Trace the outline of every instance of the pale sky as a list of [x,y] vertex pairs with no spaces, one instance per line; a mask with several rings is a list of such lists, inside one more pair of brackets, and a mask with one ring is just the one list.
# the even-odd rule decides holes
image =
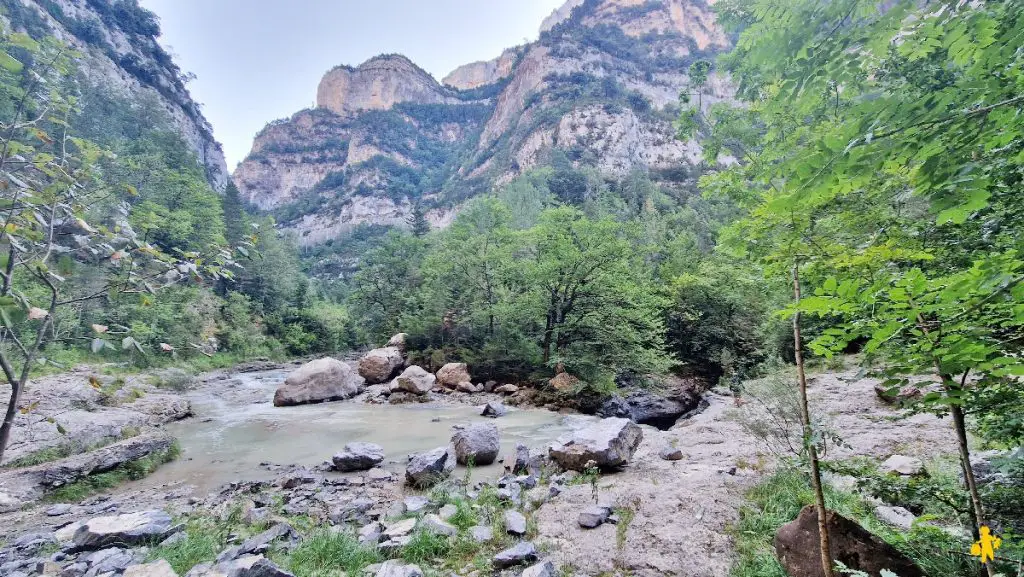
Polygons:
[[188,86],[224,147],[229,171],[249,152],[254,135],[270,120],[286,117],[315,103],[316,88],[323,73],[337,64],[356,65],[380,53],[402,53],[439,80],[458,65],[496,57],[505,48],[536,39],[541,21],[565,0],[140,0],[140,4],[159,15],[163,34],[160,42],[172,53],[182,70],[198,75]]

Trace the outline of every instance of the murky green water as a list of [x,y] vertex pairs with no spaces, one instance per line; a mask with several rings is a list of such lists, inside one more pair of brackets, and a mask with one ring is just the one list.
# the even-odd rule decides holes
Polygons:
[[[271,402],[274,391],[287,374],[283,370],[237,375],[215,394],[204,393],[193,396],[194,418],[169,425],[165,428],[179,439],[182,450],[180,459],[162,467],[147,479],[147,483],[159,484],[180,481],[195,485],[201,491],[208,491],[232,481],[269,479],[275,475],[259,463],[316,465],[328,459],[348,442],[361,441],[377,443],[386,450],[385,467],[397,471],[402,470],[408,454],[446,445],[451,438],[453,425],[481,421],[494,422],[499,428],[503,455],[511,454],[518,442],[540,451],[560,436],[591,421],[590,417],[559,414],[543,410],[511,410],[505,417],[493,420],[480,417],[480,407],[442,404],[370,405],[359,402],[338,402],[292,407],[274,407]],[[501,475],[502,465],[496,463],[486,467],[478,467],[474,476],[483,478]]]

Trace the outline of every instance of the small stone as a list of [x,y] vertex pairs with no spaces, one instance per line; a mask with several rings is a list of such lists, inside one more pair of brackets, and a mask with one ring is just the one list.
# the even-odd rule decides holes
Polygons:
[[457,534],[458,530],[455,526],[448,523],[435,514],[428,514],[422,520],[421,525],[425,531],[438,535],[449,536],[453,536]]
[[383,563],[375,574],[375,577],[423,577],[424,573],[418,566],[404,564],[398,561],[391,560]]
[[121,515],[93,518],[81,525],[74,533],[73,540],[78,550],[95,550],[114,545],[136,545],[169,536],[173,529],[173,524],[170,515],[163,511],[146,511]]
[[920,459],[902,455],[893,455],[879,466],[879,470],[883,473],[892,473],[905,476],[911,476],[922,475],[926,473],[923,463]]
[[438,515],[443,520],[447,521],[458,513],[458,509],[455,505],[451,504],[446,504],[439,510]]
[[513,384],[506,384],[495,388],[493,392],[509,395],[518,392],[519,387]]
[[496,418],[504,416],[507,414],[507,408],[503,403],[496,401],[491,401],[485,405],[481,414],[482,416],[487,417]]
[[487,380],[484,384],[483,390],[488,393],[493,392],[498,385],[497,381],[491,380]]
[[342,472],[364,471],[374,468],[382,462],[385,456],[383,447],[374,443],[358,442],[353,442],[345,445],[342,451],[333,456],[332,460],[335,469]]
[[410,518],[397,521],[389,525],[383,533],[383,536],[391,540],[401,537],[409,536],[413,531],[416,525],[417,521],[415,518]]
[[504,569],[518,565],[528,563],[534,563],[537,559],[537,551],[535,545],[531,542],[520,542],[513,546],[500,552],[493,557],[492,562],[495,567],[499,569]]
[[664,447],[659,453],[659,457],[664,460],[671,461],[677,461],[683,459],[683,454],[681,450],[677,448],[673,447]]
[[527,530],[527,522],[525,517],[519,512],[512,510],[506,510],[504,513],[504,524],[507,532],[512,535],[521,536],[525,535]]
[[407,513],[418,513],[423,511],[428,507],[430,503],[429,499],[424,496],[414,495],[403,498],[403,504]]
[[516,478],[516,482],[524,489],[528,490],[533,488],[537,486],[537,478],[532,475],[522,475]]
[[608,507],[600,506],[592,506],[579,514],[578,523],[582,528],[594,528],[607,521],[612,512]]
[[372,481],[389,481],[393,479],[393,474],[387,470],[377,467],[379,468],[374,468],[367,472],[367,477]]
[[544,561],[529,567],[522,572],[520,577],[554,577],[557,572],[553,563],[549,561]]
[[880,505],[874,508],[875,514],[881,521],[905,530],[910,530],[914,522],[917,518],[913,513],[902,507]]
[[489,526],[474,526],[469,529],[470,535],[475,542],[480,544],[488,542],[493,539],[493,529]]
[[158,560],[150,563],[130,566],[124,570],[123,577],[179,577],[167,561],[163,559]]
[[361,544],[371,544],[375,545],[379,542],[383,535],[383,526],[378,522],[371,522],[359,530],[358,537]]
[[60,516],[64,515],[68,513],[72,510],[72,505],[68,504],[56,504],[46,510],[45,513],[48,516]]

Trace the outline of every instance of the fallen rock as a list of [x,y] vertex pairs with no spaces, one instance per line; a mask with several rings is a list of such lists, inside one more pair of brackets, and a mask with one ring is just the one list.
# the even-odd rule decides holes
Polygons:
[[422,368],[416,365],[412,365],[404,370],[401,375],[394,380],[391,387],[392,391],[403,391],[417,395],[424,395],[433,389],[435,384],[435,376],[431,374]]
[[698,408],[702,397],[697,390],[681,389],[664,396],[642,389],[628,391],[625,395],[614,395],[601,404],[597,411],[598,416],[628,418],[639,424],[650,425],[665,431],[672,427],[680,417]]
[[515,457],[513,461],[511,470],[513,474],[524,474],[529,472],[529,470],[531,459],[529,448],[523,444],[516,444],[516,450]]
[[554,577],[556,574],[556,569],[554,565],[551,561],[543,561],[527,568],[522,572],[520,577]]
[[471,382],[471,377],[468,371],[468,366],[464,363],[447,363],[441,369],[437,371],[436,375],[438,383],[447,388],[453,389],[458,387],[461,382]]
[[406,513],[418,513],[426,509],[429,505],[429,500],[427,497],[416,495],[412,495],[404,498],[402,503]]
[[364,471],[372,469],[384,460],[384,451],[381,446],[373,443],[359,442],[353,442],[345,445],[342,451],[333,456],[332,461],[335,469],[342,472]]
[[495,388],[499,384],[493,380],[489,380],[484,383],[484,391],[489,393],[493,392]]
[[407,348],[407,341],[408,337],[407,333],[397,333],[391,337],[385,346],[388,347],[393,347],[397,349],[404,354]]
[[47,509],[44,513],[48,516],[61,516],[66,514],[70,512],[73,506],[69,504],[56,504]]
[[122,577],[178,577],[178,575],[167,561],[163,559],[160,559],[150,563],[130,566],[125,569]]
[[874,385],[874,390],[876,394],[883,402],[900,406],[907,404],[921,398],[924,395],[922,389],[916,385],[911,384],[900,387],[897,389],[891,389],[885,386],[881,383]]
[[383,536],[388,539],[394,539],[410,535],[413,531],[417,523],[417,519],[413,518],[409,518],[396,521],[387,526],[383,532]]
[[552,386],[557,392],[569,392],[573,390],[582,383],[580,379],[566,372],[563,372],[556,375],[548,381],[550,386]]
[[358,535],[359,542],[362,544],[371,545],[375,545],[380,542],[381,538],[383,535],[383,526],[378,522],[371,522],[359,530]]
[[489,526],[478,526],[470,527],[469,531],[471,538],[477,543],[485,543],[491,541],[493,538],[493,529]]
[[269,529],[246,540],[239,545],[230,548],[220,553],[216,559],[217,563],[221,563],[234,560],[245,555],[262,554],[266,552],[270,544],[279,539],[286,538],[297,540],[298,536],[291,526],[286,523],[278,523]]
[[362,377],[354,373],[348,365],[334,358],[327,357],[308,362],[289,375],[275,393],[273,402],[275,406],[288,406],[337,400],[348,399],[362,392],[365,383]]
[[456,459],[451,447],[441,447],[430,451],[412,455],[406,469],[406,482],[413,486],[423,488],[431,486],[449,476],[456,464]]
[[917,458],[901,455],[892,455],[878,467],[881,473],[892,473],[905,476],[911,476],[922,475],[926,473],[923,462]]
[[421,527],[428,532],[436,535],[449,536],[453,536],[458,533],[458,529],[453,525],[445,521],[435,514],[427,514],[423,519],[421,523]]
[[478,387],[467,380],[459,383],[456,387],[458,391],[471,394],[479,392],[483,390],[482,386]]
[[588,462],[593,461],[599,468],[607,470],[619,468],[628,463],[643,438],[642,430],[638,425],[625,418],[606,418],[586,428],[573,433],[549,448],[549,456],[563,468],[576,471],[584,471]]
[[358,365],[358,372],[365,380],[367,384],[376,384],[388,381],[404,363],[401,350],[393,346],[389,346],[372,350],[361,358]]
[[[834,559],[843,563],[852,569],[865,572],[873,576],[879,575],[882,569],[887,569],[902,577],[923,577],[923,572],[905,555],[878,537],[873,535],[854,522],[830,510],[826,518],[830,538],[831,552]],[[814,506],[806,506],[801,511],[797,519],[782,526],[775,535],[774,541],[777,557],[790,577],[820,577],[824,576],[819,549],[818,517]]]
[[504,525],[507,533],[517,536],[522,536],[526,534],[527,530],[527,522],[525,517],[517,511],[509,509],[504,512]]
[[611,509],[604,506],[592,506],[579,514],[578,519],[578,524],[584,528],[595,528],[608,520],[611,515]]
[[504,569],[518,565],[535,562],[537,559],[537,551],[535,545],[531,542],[521,542],[496,554],[492,560],[493,565],[498,569]]
[[913,513],[902,507],[881,505],[874,508],[875,515],[882,521],[896,527],[906,530],[910,530],[917,517]]
[[673,461],[677,461],[682,459],[683,455],[682,451],[678,448],[672,447],[664,447],[659,453],[659,457],[664,460]]
[[507,409],[504,404],[496,401],[491,401],[485,405],[481,414],[482,416],[487,417],[496,418],[504,416],[507,414]]
[[438,516],[443,520],[448,521],[458,513],[458,507],[450,503],[440,508],[438,512]]
[[465,465],[471,462],[475,465],[488,465],[496,461],[500,448],[499,435],[497,426],[489,423],[474,423],[469,425],[457,427],[451,441],[454,447],[457,463]]
[[405,564],[394,560],[384,561],[375,574],[375,577],[423,577],[424,573],[418,566]]
[[494,392],[507,395],[513,394],[519,391],[519,387],[513,384],[506,384],[495,388]]
[[95,550],[113,546],[133,546],[161,540],[175,530],[170,515],[163,511],[156,510],[111,516],[99,517],[88,520],[75,532],[72,540],[76,550]]

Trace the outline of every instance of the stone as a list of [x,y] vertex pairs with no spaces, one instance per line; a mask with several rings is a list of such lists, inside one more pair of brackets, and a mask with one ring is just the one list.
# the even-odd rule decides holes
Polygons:
[[437,381],[442,386],[451,389],[456,389],[461,382],[471,382],[471,378],[466,363],[447,363],[436,372]]
[[517,443],[515,457],[512,466],[512,474],[521,474],[529,472],[530,460],[530,455],[529,448],[525,445]]
[[173,569],[165,559],[160,559],[150,563],[129,566],[125,569],[122,577],[179,577]]
[[463,381],[456,386],[456,390],[462,392],[470,394],[482,391],[482,387],[478,387],[467,381]]
[[380,542],[383,535],[383,526],[378,522],[371,522],[361,528],[358,533],[358,539],[361,544],[370,544],[375,545]]
[[522,536],[526,534],[527,530],[527,520],[522,514],[517,511],[509,509],[504,511],[504,525],[507,533],[517,536]]
[[878,467],[881,473],[892,473],[905,476],[911,476],[922,475],[926,473],[923,462],[917,458],[901,455],[892,455]]
[[349,365],[334,358],[327,357],[308,362],[295,371],[289,374],[282,385],[276,390],[273,401],[275,406],[288,406],[346,399],[353,397],[363,391],[365,383],[364,378],[353,372]]
[[556,569],[554,565],[551,561],[543,561],[527,568],[522,572],[520,577],[555,577],[556,573]]
[[886,403],[901,406],[919,399],[923,396],[923,392],[921,388],[916,385],[911,384],[900,387],[897,389],[891,389],[880,383],[874,385],[874,390],[879,399]]
[[620,418],[606,418],[586,428],[573,433],[552,446],[549,450],[550,457],[563,468],[576,471],[583,471],[591,460],[602,469],[608,470],[620,468],[628,463],[642,440],[643,434],[640,427],[628,419]]
[[456,464],[455,454],[451,447],[440,447],[431,451],[412,455],[406,468],[406,482],[410,485],[422,488],[429,487],[448,477]]
[[494,391],[498,384],[495,380],[489,380],[484,383],[484,389],[483,387],[484,392],[490,393]]
[[385,346],[388,347],[393,347],[397,349],[404,354],[407,349],[407,343],[408,337],[407,333],[397,333],[391,337]]
[[519,391],[519,387],[513,384],[507,384],[496,387],[494,390],[494,392],[507,395],[513,394]]
[[64,515],[68,513],[72,510],[72,505],[68,504],[56,504],[47,509],[44,513],[48,516],[60,516]]
[[423,577],[424,573],[418,566],[409,564],[404,564],[398,561],[391,560],[383,563],[375,573],[375,577]]
[[277,485],[284,489],[293,489],[302,485],[316,482],[316,476],[311,472],[304,468],[299,468],[285,473],[276,480]]
[[647,390],[635,389],[627,392],[623,395],[614,395],[604,402],[597,410],[598,416],[627,418],[639,424],[650,425],[662,430],[666,430],[672,427],[680,417],[700,407],[702,396],[699,389],[695,386],[673,391],[666,395],[657,394]]
[[163,511],[156,510],[111,516],[98,517],[89,520],[76,530],[72,540],[76,550],[95,550],[116,545],[129,546],[140,545],[148,542],[161,540],[171,533],[174,528],[170,515]]
[[596,505],[587,508],[578,515],[578,525],[585,528],[595,528],[607,521],[611,514],[611,510],[604,506]]
[[372,469],[368,471],[367,476],[371,481],[389,481],[393,479],[393,473],[379,467]]
[[405,363],[400,349],[394,346],[390,346],[371,350],[359,360],[358,372],[369,385],[387,382]]
[[496,401],[489,401],[484,407],[481,413],[481,416],[493,418],[501,417],[507,415],[507,408],[503,403]]
[[438,512],[438,516],[442,519],[446,521],[450,520],[454,516],[458,513],[458,507],[452,504],[445,504]]
[[230,548],[220,553],[216,559],[217,563],[221,563],[234,560],[245,555],[258,554],[265,553],[269,547],[271,543],[279,539],[287,537],[291,539],[297,539],[298,535],[291,526],[286,523],[278,523],[269,529],[244,541],[242,544]]
[[423,511],[428,507],[430,502],[427,497],[416,495],[408,496],[403,499],[403,504],[405,512],[410,513],[418,513]]
[[561,372],[548,381],[550,386],[554,388],[558,392],[569,392],[573,390],[582,383],[579,378],[565,372]]
[[121,571],[134,563],[134,553],[130,550],[114,547],[94,552],[86,557],[86,561],[89,565],[91,574],[97,575],[112,571],[117,572]]
[[392,539],[408,536],[413,532],[417,523],[417,519],[413,518],[409,518],[396,521],[387,526],[383,533],[383,538]]
[[504,569],[518,565],[535,562],[537,559],[537,551],[535,545],[531,542],[520,542],[513,546],[498,553],[493,557],[492,563],[496,569]]
[[917,517],[912,513],[903,507],[878,505],[874,510],[876,516],[882,521],[890,525],[906,530],[910,530]]
[[471,462],[475,465],[491,465],[496,459],[500,449],[498,429],[493,423],[474,423],[469,425],[457,427],[451,441],[455,452],[457,463],[465,465]]
[[[826,517],[832,555],[835,560],[842,562],[851,569],[865,572],[876,577],[882,569],[887,569],[902,577],[924,577],[923,572],[905,555],[878,537],[873,535],[854,522],[832,511],[828,511]],[[820,577],[824,575],[819,550],[818,518],[815,508],[809,505],[803,508],[796,519],[782,526],[775,535],[774,545],[778,559],[790,577]]]
[[360,442],[353,442],[345,445],[342,451],[336,454],[332,458],[333,465],[336,470],[343,472],[363,471],[372,469],[382,462],[385,456],[383,447],[374,443]]
[[483,526],[480,525],[469,528],[470,537],[477,543],[485,543],[491,541],[493,538],[493,529],[489,526]]
[[677,461],[683,459],[683,455],[682,451],[678,448],[668,446],[661,449],[659,453],[659,457],[664,460],[671,461]]
[[402,391],[418,395],[423,395],[429,392],[435,387],[436,377],[417,365],[412,365],[404,370],[391,384],[392,391]]
[[423,519],[420,525],[426,531],[433,534],[445,536],[453,536],[458,533],[458,529],[453,525],[445,521],[435,514],[427,514]]

